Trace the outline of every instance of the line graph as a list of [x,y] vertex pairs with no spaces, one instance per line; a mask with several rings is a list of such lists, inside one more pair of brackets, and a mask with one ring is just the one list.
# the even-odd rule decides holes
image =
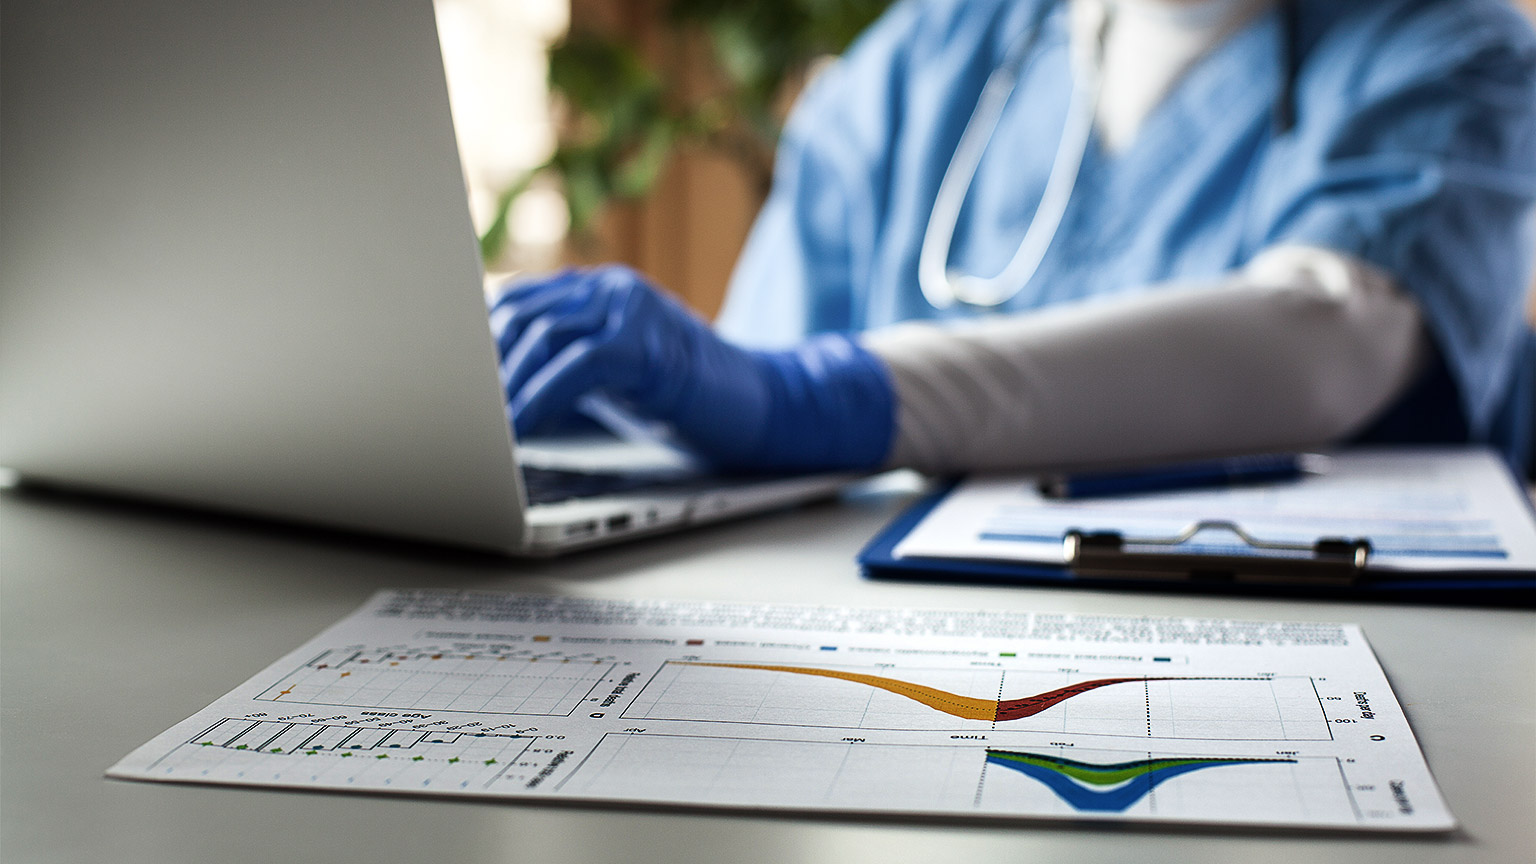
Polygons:
[[549,750],[535,748],[540,736],[532,734],[382,727],[350,723],[302,722],[226,717],[192,737],[150,766],[158,776],[231,781],[254,775],[277,784],[424,789],[456,789],[485,788],[496,782],[525,783],[536,775]]
[[254,698],[277,702],[371,708],[468,711],[498,714],[569,715],[614,668],[615,660],[608,656],[525,650],[457,650],[434,647],[356,647],[324,651]]
[[624,712],[626,718],[880,729],[1009,730],[1167,738],[1217,738],[1227,740],[1328,740],[1333,736],[1311,680],[1305,677],[1192,675],[1174,676],[1108,674],[1055,670],[822,665],[680,660],[666,663]]
[[1228,754],[1211,755],[1087,750],[1069,757],[1039,750],[1005,750],[962,743],[938,744],[812,741],[787,738],[645,734],[610,733],[559,783],[560,794],[670,801],[707,801],[730,805],[805,807],[857,810],[940,809],[1007,815],[1064,815],[1221,822],[1235,813],[1252,822],[1353,824],[1359,819],[1335,759]]
[[1150,758],[1103,764],[1093,763],[1034,753],[987,750],[986,763],[1002,766],[1038,780],[1074,809],[1084,812],[1122,812],[1147,796],[1161,783],[1183,774],[1223,766],[1272,763],[1295,764],[1297,760],[1290,758]]
[[326,724],[231,718],[225,718],[188,742],[197,746],[275,754],[293,754],[316,755],[321,752],[340,752],[433,749],[429,745],[459,745],[471,739],[494,739],[492,743],[504,742],[509,739],[529,739],[528,735],[476,732],[458,732],[397,728],[393,729],[342,724]]
[[682,661],[682,665],[709,666],[720,668],[749,669],[833,678],[860,684],[900,695],[941,712],[961,719],[995,721],[1007,721],[1033,716],[1067,699],[1099,688],[1122,683],[1181,680],[1224,680],[1213,678],[1168,676],[1103,678],[1085,681],[1026,697],[1005,700],[970,697],[894,678],[824,668],[759,664],[713,663]]
[[1032,746],[985,749],[983,775],[976,792],[976,806],[988,810],[1013,810],[1066,816],[1087,815],[1139,818],[1170,818],[1209,822],[1216,812],[1233,821],[1304,824],[1309,823],[1356,824],[1361,816],[1351,791],[1350,780],[1338,758],[1270,752],[1191,752]]
[[915,744],[870,744],[727,736],[648,734],[608,733],[557,789],[570,795],[678,801],[708,801],[733,805],[878,809],[882,807],[933,809],[969,806],[985,756],[980,748]]

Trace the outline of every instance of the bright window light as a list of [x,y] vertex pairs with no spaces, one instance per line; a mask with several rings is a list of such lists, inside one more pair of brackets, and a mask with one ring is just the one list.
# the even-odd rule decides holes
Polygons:
[[[569,22],[569,0],[434,0],[456,130],[469,193],[469,203],[476,230],[483,233],[492,222],[500,193],[550,156],[557,142],[548,96],[547,59],[549,47],[565,33]],[[519,199],[509,218],[510,243],[504,261],[492,263],[496,269],[541,269],[554,265],[568,228],[563,197],[557,186],[537,184]]]

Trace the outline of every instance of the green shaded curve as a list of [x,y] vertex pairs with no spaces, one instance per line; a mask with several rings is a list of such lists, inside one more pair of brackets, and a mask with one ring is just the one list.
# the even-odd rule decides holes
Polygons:
[[1262,758],[1173,758],[1131,761],[1101,765],[1062,758],[1056,758],[1032,754],[993,750],[987,750],[988,756],[997,759],[1035,765],[1066,775],[1085,783],[1102,786],[1112,785],[1162,769],[1178,766],[1232,763],[1274,762],[1290,762],[1295,760]]

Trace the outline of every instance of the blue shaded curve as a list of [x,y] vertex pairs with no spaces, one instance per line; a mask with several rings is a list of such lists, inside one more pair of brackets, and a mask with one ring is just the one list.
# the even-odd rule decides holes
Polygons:
[[1156,769],[1128,780],[1124,785],[1101,791],[1085,787],[1063,774],[1046,767],[989,756],[986,761],[1024,774],[1042,782],[1059,797],[1075,809],[1082,812],[1123,812],[1149,793],[1161,783],[1176,776],[1198,770],[1226,765],[1260,763],[1281,760],[1223,760],[1175,765]]

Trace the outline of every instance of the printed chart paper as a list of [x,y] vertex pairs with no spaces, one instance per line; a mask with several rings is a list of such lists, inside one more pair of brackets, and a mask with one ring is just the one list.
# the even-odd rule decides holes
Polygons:
[[475,592],[383,591],[352,615],[124,759],[108,775],[124,779],[513,799],[554,799],[847,813],[1141,821],[1431,831],[1455,826],[1388,683],[1357,625],[1332,624],[605,600]]
[[[1489,451],[1458,449],[1355,451],[1330,457],[1327,473],[1283,483],[1059,501],[1041,495],[1033,478],[1024,475],[967,479],[938,504],[894,549],[896,556],[1018,561],[1064,565],[1063,538],[1068,530],[1119,532],[1129,538],[1169,538],[1204,519],[1230,520],[1265,541],[1311,544],[1322,537],[1368,538],[1373,546],[1369,569],[1399,571],[1536,571],[1536,523],[1524,495],[1505,466]],[[1178,547],[1178,551],[1211,554],[1245,554],[1253,551],[1225,531],[1209,531]]]

